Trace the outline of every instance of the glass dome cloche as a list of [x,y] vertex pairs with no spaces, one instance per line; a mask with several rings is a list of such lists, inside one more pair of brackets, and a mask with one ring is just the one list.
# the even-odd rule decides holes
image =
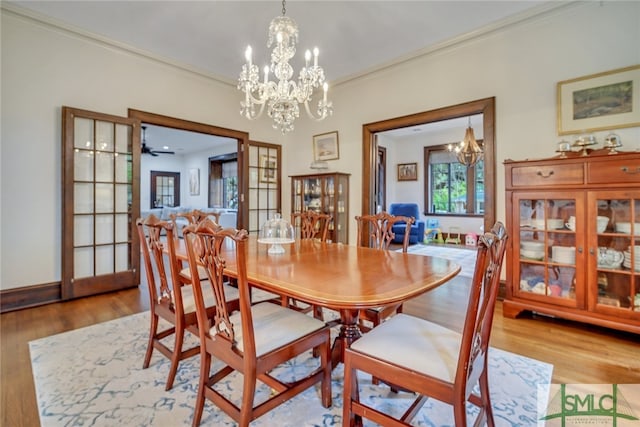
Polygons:
[[280,213],[275,213],[273,218],[266,221],[263,225],[259,232],[258,243],[271,244],[271,246],[268,250],[268,254],[281,254],[285,252],[282,244],[290,244],[295,242],[295,232],[293,226],[289,222],[282,218]]

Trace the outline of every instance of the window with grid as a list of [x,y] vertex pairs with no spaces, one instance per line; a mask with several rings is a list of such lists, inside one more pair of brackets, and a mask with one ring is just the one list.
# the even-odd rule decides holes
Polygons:
[[484,163],[482,160],[470,168],[458,162],[457,157],[444,146],[425,147],[425,164],[428,165],[425,183],[425,193],[427,200],[425,204],[429,214],[481,215],[484,213]]

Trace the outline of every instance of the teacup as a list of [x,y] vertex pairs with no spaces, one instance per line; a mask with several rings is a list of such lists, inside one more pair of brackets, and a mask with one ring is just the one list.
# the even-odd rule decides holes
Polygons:
[[567,223],[565,225],[567,228],[573,231],[575,231],[576,219],[576,217],[574,216],[570,216]]

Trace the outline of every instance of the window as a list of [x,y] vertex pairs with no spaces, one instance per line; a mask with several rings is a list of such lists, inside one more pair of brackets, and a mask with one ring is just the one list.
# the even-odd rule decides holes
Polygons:
[[160,171],[150,171],[151,176],[150,203],[151,204],[150,208],[165,207],[172,207],[180,205],[180,173]]
[[426,174],[425,186],[426,204],[428,213],[435,214],[478,215],[484,214],[484,162],[480,161],[474,166],[468,168],[457,161],[455,155],[444,146],[424,147],[425,157],[425,163],[428,167]]
[[219,207],[231,209],[238,209],[238,168],[237,155],[225,155],[210,159],[210,174],[209,197],[209,207]]

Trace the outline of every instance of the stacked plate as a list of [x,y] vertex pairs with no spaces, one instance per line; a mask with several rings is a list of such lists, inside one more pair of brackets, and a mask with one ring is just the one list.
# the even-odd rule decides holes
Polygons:
[[627,250],[623,252],[624,256],[623,264],[622,264],[625,268],[632,269],[632,265],[635,272],[640,272],[640,246],[634,246],[634,258],[631,257],[631,247]]
[[552,260],[557,263],[564,264],[571,264],[571,265],[575,264],[575,247],[552,246]]
[[526,241],[524,240],[520,242],[520,253],[521,257],[530,259],[539,260],[543,260],[545,253],[545,243],[538,241]]

